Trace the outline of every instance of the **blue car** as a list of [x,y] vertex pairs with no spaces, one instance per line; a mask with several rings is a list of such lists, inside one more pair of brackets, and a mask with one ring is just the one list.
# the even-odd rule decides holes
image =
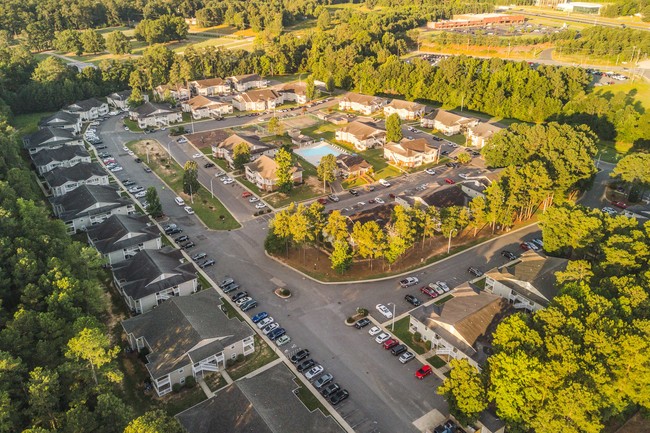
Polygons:
[[257,323],[262,320],[269,316],[267,312],[261,312],[252,317],[252,319],[253,323]]
[[269,339],[273,341],[282,336],[286,334],[286,330],[283,328],[278,328],[276,329],[275,329],[268,334]]

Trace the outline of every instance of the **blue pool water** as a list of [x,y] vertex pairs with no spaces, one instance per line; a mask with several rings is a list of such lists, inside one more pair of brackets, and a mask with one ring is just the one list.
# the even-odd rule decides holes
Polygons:
[[326,155],[331,154],[337,156],[343,153],[336,148],[326,143],[320,143],[315,146],[311,147],[294,150],[295,154],[296,153],[313,165],[316,166],[319,164],[321,158]]

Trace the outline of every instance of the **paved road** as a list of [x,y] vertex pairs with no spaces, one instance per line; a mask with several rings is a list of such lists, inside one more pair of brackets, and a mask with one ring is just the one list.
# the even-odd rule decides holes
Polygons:
[[[156,186],[165,212],[172,222],[178,223],[197,245],[190,253],[204,251],[218,263],[206,271],[216,282],[227,276],[233,277],[260,302],[260,306],[251,312],[267,311],[286,328],[293,342],[281,349],[290,356],[299,346],[309,348],[314,358],[335,376],[335,380],[350,391],[352,397],[336,408],[351,426],[360,433],[381,432],[419,432],[412,422],[433,411],[441,418],[447,413],[446,402],[434,392],[441,381],[433,375],[420,382],[413,377],[419,365],[416,360],[403,366],[387,351],[380,347],[366,331],[345,326],[344,321],[358,307],[368,308],[376,322],[386,320],[373,309],[377,303],[394,303],[397,315],[407,312],[411,306],[404,301],[404,294],[414,294],[424,300],[417,287],[402,290],[397,283],[398,278],[368,283],[327,285],[317,283],[267,257],[262,249],[269,217],[249,218],[249,205],[239,197],[239,186],[229,187],[213,182],[213,190],[239,217],[243,215],[241,229],[228,232],[207,231],[196,217],[188,215],[172,201],[174,196],[153,173],[147,173],[122,148],[122,144],[135,138],[154,138],[167,145],[175,159],[182,163],[196,153],[196,149],[174,143],[161,131],[145,136],[124,131],[120,119],[115,116],[101,125],[101,132],[108,149],[125,169],[119,173],[121,179],[128,178],[145,187]],[[521,240],[539,236],[539,230],[535,225],[466,251],[414,274],[423,282],[445,280],[452,288],[468,280],[467,267],[474,266],[486,270],[505,262],[498,252],[505,248],[516,252]],[[366,198],[406,188],[436,177],[422,173],[394,181],[392,187],[365,194]],[[241,124],[251,120],[233,118],[219,122],[195,123],[195,130],[204,130]],[[598,205],[607,176],[604,170],[597,178],[595,193],[585,197],[585,203]],[[285,300],[277,298],[272,292],[278,285],[290,288],[294,296]],[[205,169],[201,166],[200,181],[209,188],[209,179],[214,178],[214,169]],[[361,200],[346,193],[338,206],[343,207]],[[458,176],[445,167],[437,176]]]
[[[582,23],[598,26],[620,28],[624,27],[621,24],[613,23],[607,21],[601,20],[600,21],[596,15],[593,19],[589,18],[584,18],[568,14],[564,15],[552,14],[548,14],[537,12],[531,12],[523,10],[512,10],[513,13],[531,16],[535,16],[557,20]],[[650,31],[650,27],[631,23],[625,23],[625,27],[645,31]]]
[[45,54],[53,56],[58,58],[64,61],[69,65],[74,66],[79,71],[80,71],[87,67],[91,67],[97,70],[97,65],[90,63],[80,61],[58,54],[57,54],[52,51],[46,51]]

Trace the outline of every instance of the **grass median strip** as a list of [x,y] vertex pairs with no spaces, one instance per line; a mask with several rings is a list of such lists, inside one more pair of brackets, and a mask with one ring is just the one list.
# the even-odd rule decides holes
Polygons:
[[208,190],[201,188],[193,194],[191,201],[189,195],[183,193],[183,168],[172,159],[158,142],[154,140],[143,140],[126,144],[133,151],[143,160],[148,161],[148,165],[177,195],[181,196],[208,228],[215,230],[229,230],[238,228],[241,226],[217,198],[213,198]]
[[415,335],[409,332],[409,316],[406,316],[395,323],[393,334],[411,349],[420,355],[424,354],[427,350],[425,342],[415,340]]

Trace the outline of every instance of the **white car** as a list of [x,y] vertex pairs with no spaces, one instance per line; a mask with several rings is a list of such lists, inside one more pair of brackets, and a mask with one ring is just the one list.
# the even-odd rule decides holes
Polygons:
[[375,199],[375,203],[382,204],[386,203],[385,202],[384,200],[378,197],[376,198]]
[[146,196],[146,191],[141,191],[134,194],[135,199],[136,198],[141,198]]
[[305,373],[305,377],[308,381],[309,380],[313,379],[324,371],[324,368],[320,365],[316,365],[310,369],[306,372]]
[[130,131],[130,128],[127,126],[125,126],[124,129],[126,131]]
[[610,215],[617,215],[618,213],[614,208],[610,207],[603,207],[601,210],[601,211]]
[[259,200],[260,199],[254,196],[253,196],[249,198],[249,202],[252,203],[258,202]]
[[381,329],[379,327],[375,326],[373,326],[373,327],[368,330],[370,331],[368,331],[371,336],[374,336],[381,332]]
[[385,187],[390,187],[391,185],[392,184],[384,179],[381,179],[377,182],[380,182],[378,183]]
[[139,192],[144,190],[145,189],[141,186],[133,186],[128,189],[128,192],[133,193]]
[[[263,335],[267,335],[272,331],[280,327],[280,324],[277,322],[273,322],[275,323],[272,323],[263,328],[262,331],[265,334]],[[243,304],[238,304],[240,305],[244,304],[242,303]]]
[[135,155],[133,151],[129,150],[127,153],[129,154],[127,155],[133,156]]
[[256,210],[257,209],[262,209],[266,207],[266,204],[262,202],[260,202],[255,205]]
[[184,209],[187,213],[191,215],[192,214],[194,214],[194,210],[189,206],[185,206]]
[[444,282],[442,281],[436,281],[437,286],[441,288],[444,292],[449,292],[450,290],[449,286]]
[[288,335],[284,335],[280,337],[275,341],[278,347],[282,346],[290,342],[291,340],[291,339]]
[[203,154],[201,153],[196,153],[192,155],[192,158],[199,158],[203,157]]
[[391,338],[390,334],[382,332],[375,338],[375,341],[379,344],[383,343],[389,339]]
[[404,288],[409,287],[415,285],[419,283],[419,279],[416,277],[408,277],[403,279],[399,281],[400,286]]
[[246,296],[236,301],[235,304],[238,306],[242,305],[247,302],[251,300],[252,300],[252,298],[248,296]]
[[436,171],[434,169],[430,168],[428,169],[426,169],[425,172],[430,175],[435,175],[436,173]]
[[392,312],[386,306],[382,304],[377,304],[376,307],[377,310],[384,316],[389,319],[391,319],[393,316]]
[[123,167],[122,167],[118,165],[110,169],[111,172],[116,172],[123,171]]
[[260,329],[261,329],[270,324],[274,322],[274,318],[269,316],[269,317],[264,318],[264,319],[257,323],[257,327]]
[[228,185],[234,183],[234,180],[231,178],[226,178],[223,182],[224,185]]
[[357,206],[362,207],[366,205],[366,203],[365,202],[361,202],[361,201],[357,203]]
[[434,283],[429,283],[428,287],[433,290],[439,295],[441,295],[445,293],[445,292],[438,284]]
[[399,361],[400,363],[405,364],[416,357],[414,355],[412,352],[408,351],[399,356]]
[[186,143],[188,140],[186,138],[182,137],[178,139],[177,142],[180,143]]
[[126,152],[130,151],[128,150],[130,149],[126,146],[123,146],[123,150]]
[[467,179],[469,178],[469,174],[467,173],[461,173],[460,172],[459,177],[463,179]]

